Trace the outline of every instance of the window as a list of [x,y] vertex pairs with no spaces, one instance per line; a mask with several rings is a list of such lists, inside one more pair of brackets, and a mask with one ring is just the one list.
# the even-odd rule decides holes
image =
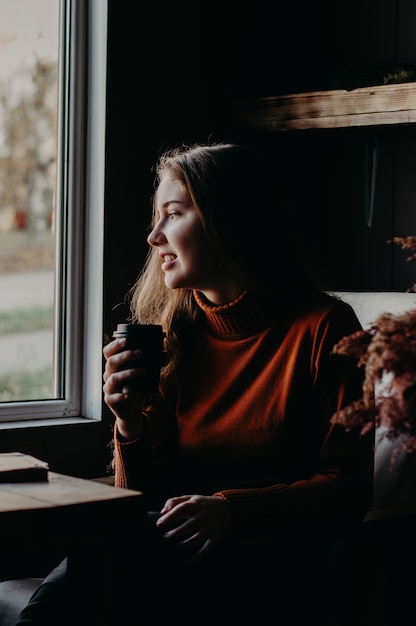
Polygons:
[[[2,163],[0,181],[0,424],[44,420],[74,421],[81,418],[100,419],[102,403],[102,269],[106,75],[107,3],[101,0],[0,0],[0,48],[13,48],[13,65],[0,68],[0,159]],[[3,65],[7,55],[0,55]]]

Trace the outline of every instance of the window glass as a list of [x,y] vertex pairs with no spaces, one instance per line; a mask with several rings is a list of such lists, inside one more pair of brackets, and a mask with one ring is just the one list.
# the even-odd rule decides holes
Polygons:
[[55,376],[54,347],[55,343],[56,313],[54,303],[58,301],[55,292],[57,260],[57,239],[60,235],[57,229],[56,210],[56,181],[58,100],[59,18],[60,3],[56,0],[0,0],[0,283],[0,402],[10,402],[57,398],[61,392]]
[[0,371],[0,429],[28,426],[77,423],[85,419],[100,420],[102,416],[102,332],[106,90],[107,30],[107,0],[0,0]]

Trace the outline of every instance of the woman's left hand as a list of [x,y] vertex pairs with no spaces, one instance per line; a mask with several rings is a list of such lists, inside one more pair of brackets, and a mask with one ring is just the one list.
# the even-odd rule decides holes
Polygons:
[[157,526],[164,532],[165,538],[179,543],[185,548],[189,549],[192,555],[190,562],[198,561],[213,550],[220,540],[230,534],[232,525],[229,504],[222,498],[218,496],[185,495],[168,499],[161,510],[161,515],[157,522]]

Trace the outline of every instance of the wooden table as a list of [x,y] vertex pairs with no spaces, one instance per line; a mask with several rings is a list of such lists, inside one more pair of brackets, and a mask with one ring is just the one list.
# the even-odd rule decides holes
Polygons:
[[141,492],[113,487],[96,481],[77,478],[52,472],[49,472],[48,482],[4,483],[0,484],[0,531],[2,538],[2,550],[41,550],[45,545],[52,550],[64,548],[70,550],[102,541],[115,531],[124,527],[133,526],[142,520],[145,514],[143,496]]
[[[140,523],[145,516],[144,498],[141,492],[118,488],[96,481],[77,478],[52,472],[48,472],[48,482],[0,483],[0,513],[1,555],[9,559],[15,555],[43,555],[45,551],[71,557],[68,562],[68,577],[71,588],[71,598],[83,598],[80,602],[88,608],[88,626],[110,626],[109,607],[115,605],[113,598],[117,581],[117,547],[123,545],[125,537],[134,537]],[[81,624],[75,611],[73,623]]]

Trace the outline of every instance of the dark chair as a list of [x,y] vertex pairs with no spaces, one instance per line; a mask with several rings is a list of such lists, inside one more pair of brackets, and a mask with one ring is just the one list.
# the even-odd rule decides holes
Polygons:
[[44,578],[20,578],[22,579],[8,580],[0,582],[0,622],[1,626],[15,626],[21,611],[28,602],[32,595],[42,582]]

